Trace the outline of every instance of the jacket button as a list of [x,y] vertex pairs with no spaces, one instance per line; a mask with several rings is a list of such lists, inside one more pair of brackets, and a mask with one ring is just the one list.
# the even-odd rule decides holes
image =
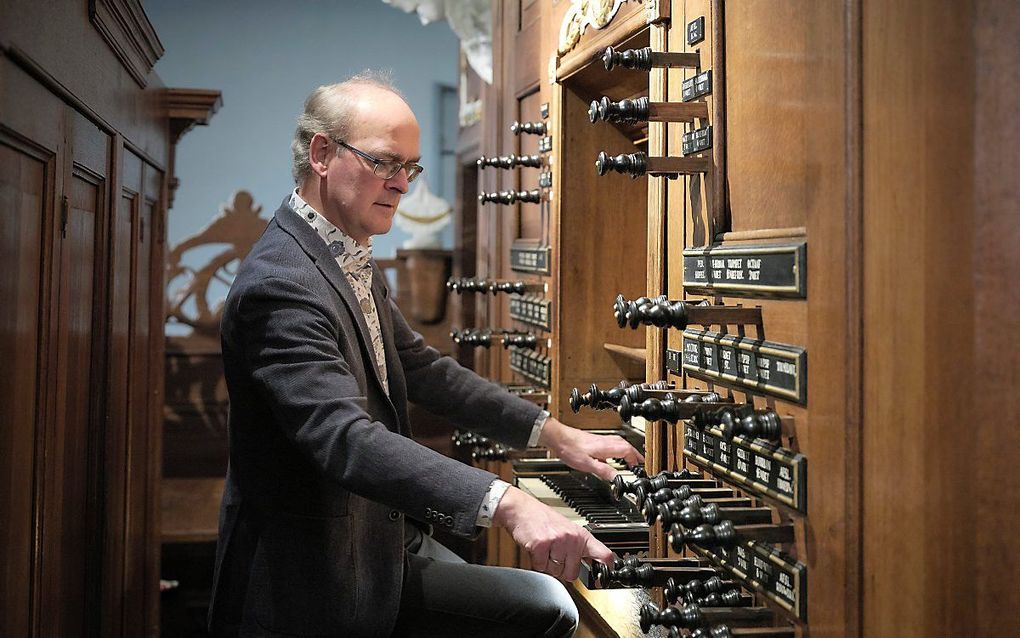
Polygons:
[[401,515],[400,512],[394,510],[389,513],[389,520],[394,521],[400,520],[399,519]]

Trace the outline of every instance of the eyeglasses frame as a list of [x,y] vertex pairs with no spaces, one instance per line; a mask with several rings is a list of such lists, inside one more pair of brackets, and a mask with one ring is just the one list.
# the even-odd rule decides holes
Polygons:
[[406,172],[408,184],[413,182],[418,176],[424,172],[424,167],[416,162],[406,162],[398,165],[398,167],[393,173],[388,176],[379,175],[376,171],[385,163],[395,162],[395,160],[388,160],[377,158],[335,137],[328,136],[334,143],[347,149],[366,160],[370,161],[374,164],[373,173],[375,176],[387,180],[392,179],[402,169]]

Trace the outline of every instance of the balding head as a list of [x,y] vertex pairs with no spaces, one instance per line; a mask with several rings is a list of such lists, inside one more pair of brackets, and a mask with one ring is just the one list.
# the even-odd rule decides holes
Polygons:
[[316,132],[325,132],[338,139],[346,139],[356,132],[358,125],[375,100],[391,100],[395,97],[411,111],[403,96],[392,83],[388,75],[372,71],[364,71],[343,82],[318,87],[306,98],[304,111],[299,118],[292,145],[292,173],[296,183],[300,184],[310,173],[309,144]]

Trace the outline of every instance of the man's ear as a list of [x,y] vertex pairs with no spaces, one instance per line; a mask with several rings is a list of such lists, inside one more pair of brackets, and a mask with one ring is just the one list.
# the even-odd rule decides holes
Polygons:
[[329,140],[327,136],[321,133],[316,133],[310,141],[309,148],[309,160],[313,172],[321,177],[325,177],[328,167],[328,162],[330,146]]

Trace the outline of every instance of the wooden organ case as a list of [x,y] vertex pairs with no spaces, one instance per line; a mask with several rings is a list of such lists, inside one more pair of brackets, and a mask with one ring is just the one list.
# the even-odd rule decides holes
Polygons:
[[[451,285],[476,292],[476,328],[489,332],[487,347],[476,350],[477,369],[545,404],[554,416],[575,427],[620,431],[644,443],[647,474],[703,496],[694,506],[652,504],[644,581],[632,575],[639,562],[609,566],[571,589],[584,617],[580,635],[844,636],[1007,635],[1019,629],[1009,610],[1019,595],[994,588],[1019,572],[1002,532],[1016,527],[1016,429],[977,425],[1000,410],[958,400],[972,390],[1007,392],[1020,361],[1003,330],[1016,326],[1020,302],[1009,277],[1020,241],[1010,217],[1020,198],[1006,166],[1016,166],[1020,128],[1002,117],[1020,101],[1018,64],[1005,45],[1020,35],[1020,11],[1005,2],[671,0],[585,2],[494,1],[494,82],[484,95],[476,281]],[[662,604],[685,590],[663,586],[668,571],[717,576],[731,588],[729,608],[663,611]],[[506,478],[535,476],[535,460],[501,449],[478,460]],[[510,539],[497,530],[489,536],[489,562],[526,566]],[[1004,414],[1016,422],[1018,399],[994,395]],[[628,385],[668,382],[668,389],[641,389],[620,401]],[[516,332],[534,336],[528,349],[512,345]]]

